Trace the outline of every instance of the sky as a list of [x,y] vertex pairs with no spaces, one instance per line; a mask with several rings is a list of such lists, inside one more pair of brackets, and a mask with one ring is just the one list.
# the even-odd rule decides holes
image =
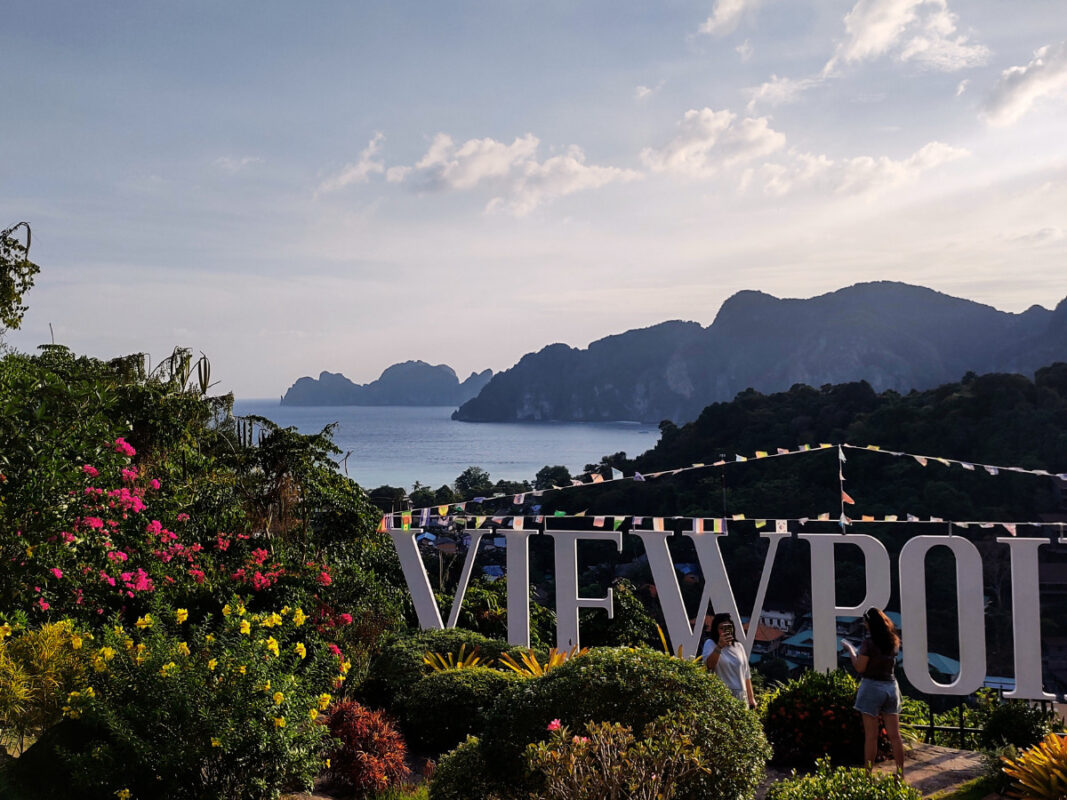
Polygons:
[[245,398],[280,396],[298,377],[328,370],[367,383],[392,363],[413,359],[450,364],[462,378],[474,370],[501,370],[553,341],[581,347],[603,336],[676,318],[711,324],[722,302],[736,291],[754,288],[779,297],[811,297],[862,281],[898,279],[1019,313],[1035,303],[1051,309],[1067,295],[1067,12],[1063,0],[536,0],[340,2],[7,0],[0,37],[0,229],[24,219],[33,227],[32,259],[42,267],[21,330],[8,333],[7,343],[27,351],[52,340],[99,358],[144,351],[157,363],[178,344],[209,356],[217,388]]

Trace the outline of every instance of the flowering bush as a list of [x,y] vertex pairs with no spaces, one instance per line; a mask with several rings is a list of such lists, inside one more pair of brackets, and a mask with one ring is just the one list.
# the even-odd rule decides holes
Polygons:
[[365,797],[399,784],[408,773],[406,765],[406,748],[403,738],[381,712],[369,710],[352,701],[343,701],[330,707],[326,724],[330,733],[340,744],[329,753],[329,767],[324,775],[332,787],[352,792],[358,797]]
[[[27,751],[28,767],[48,759],[55,761],[54,780],[91,796],[130,790],[136,797],[272,798],[284,785],[309,786],[320,767],[325,730],[317,718],[332,700],[331,688],[342,680],[349,663],[311,637],[299,609],[284,609],[268,614],[253,614],[237,601],[225,607],[223,618],[196,620],[187,610],[168,611],[159,607],[139,617],[134,625],[125,627],[118,623],[99,629],[94,639],[81,647],[91,666],[86,685],[68,694],[63,710],[68,726],[78,731],[76,747],[65,742],[62,758],[47,738]],[[33,754],[39,746],[52,753]]]
[[540,780],[541,788],[536,794],[546,800],[601,800],[606,797],[624,800],[673,800],[677,795],[681,784],[692,775],[708,771],[704,756],[696,742],[695,714],[662,717],[649,724],[641,741],[635,740],[631,727],[611,722],[589,723],[585,726],[586,735],[573,735],[555,719],[546,727],[551,734],[549,741],[529,745],[526,752],[527,766]]
[[809,671],[777,690],[766,704],[764,715],[764,730],[774,750],[776,762],[810,766],[820,757],[829,757],[833,762],[857,764],[863,761],[863,726],[860,713],[853,708],[857,686],[855,679],[841,669],[828,673]]

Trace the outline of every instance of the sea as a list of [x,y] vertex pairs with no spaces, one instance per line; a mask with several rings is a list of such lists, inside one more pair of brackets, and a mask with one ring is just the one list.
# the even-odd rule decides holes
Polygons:
[[451,484],[470,465],[487,470],[492,480],[530,480],[545,465],[563,465],[576,474],[588,463],[598,463],[603,456],[622,451],[632,458],[655,446],[659,437],[658,427],[647,423],[625,422],[583,423],[549,422],[527,423],[474,423],[450,420],[455,407],[372,407],[350,406],[308,407],[282,406],[277,399],[248,399],[235,401],[235,415],[261,415],[284,427],[295,427],[300,433],[317,433],[330,423],[337,423],[332,437],[343,453],[337,458],[343,472],[366,489],[386,485],[410,489],[416,481],[435,489],[444,484]]

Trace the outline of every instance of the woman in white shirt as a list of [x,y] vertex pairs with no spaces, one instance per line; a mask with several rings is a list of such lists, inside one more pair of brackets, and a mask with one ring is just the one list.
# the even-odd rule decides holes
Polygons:
[[752,709],[756,707],[747,653],[743,645],[736,641],[734,625],[728,613],[719,613],[713,618],[710,635],[704,646],[702,654],[707,669],[714,672],[721,679],[732,694]]

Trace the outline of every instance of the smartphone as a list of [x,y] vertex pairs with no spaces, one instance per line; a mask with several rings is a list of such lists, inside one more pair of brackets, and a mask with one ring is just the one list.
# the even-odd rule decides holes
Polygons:
[[733,644],[735,641],[735,629],[733,623],[726,622],[721,624],[719,629],[721,634],[725,636],[728,644]]

